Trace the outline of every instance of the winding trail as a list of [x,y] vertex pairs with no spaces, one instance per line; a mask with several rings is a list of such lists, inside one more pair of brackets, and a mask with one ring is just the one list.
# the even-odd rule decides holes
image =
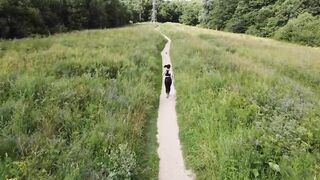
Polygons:
[[[179,128],[177,122],[177,118],[175,106],[176,106],[176,92],[173,83],[171,88],[170,97],[166,98],[164,83],[163,84],[160,96],[160,102],[157,123],[158,132],[157,137],[159,146],[158,149],[158,154],[160,159],[159,174],[159,180],[189,180],[195,179],[190,171],[186,170],[184,163],[180,144],[179,135]],[[161,33],[168,41],[165,46],[161,53],[162,57],[162,65],[171,64],[170,55],[170,51],[171,41],[168,37]]]

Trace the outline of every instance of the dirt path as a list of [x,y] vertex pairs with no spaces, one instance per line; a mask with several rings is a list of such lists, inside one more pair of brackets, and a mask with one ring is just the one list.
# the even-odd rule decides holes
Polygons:
[[[180,144],[179,135],[179,130],[177,122],[176,109],[175,111],[176,101],[176,92],[173,83],[171,90],[169,98],[166,98],[164,84],[162,87],[160,98],[160,103],[157,122],[158,133],[157,136],[159,146],[158,149],[158,153],[160,160],[159,180],[188,180],[195,179],[190,171],[186,171],[184,163]],[[162,64],[171,64],[170,55],[170,49],[171,41],[169,38],[162,34],[168,41],[161,53],[162,57]]]

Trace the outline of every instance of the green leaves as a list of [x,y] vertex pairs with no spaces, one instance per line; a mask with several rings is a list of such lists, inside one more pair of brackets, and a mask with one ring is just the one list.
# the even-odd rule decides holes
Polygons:
[[200,8],[201,8],[199,3],[195,1],[190,1],[190,2],[185,4],[183,7],[182,15],[180,16],[179,21],[180,22],[187,25],[195,25],[199,24],[199,18]]
[[285,26],[281,28],[276,32],[275,36],[277,39],[289,41],[303,44],[313,46],[320,46],[320,18],[316,16],[312,16],[312,15],[308,13],[303,13],[305,14],[301,14],[295,19],[291,19]]
[[134,10],[132,9],[128,10],[128,3],[126,5],[119,0],[52,0],[48,1],[34,0],[29,1],[13,0],[3,0],[1,3],[0,12],[1,16],[0,23],[0,38],[21,38],[35,34],[44,34],[46,35],[58,32],[95,28],[115,27],[129,23],[130,15]]
[[[266,37],[270,37],[274,36],[278,39],[314,46],[320,46],[319,38],[320,28],[318,15],[320,11],[320,6],[319,2],[307,0],[230,0],[226,1],[216,0],[211,1],[204,1],[203,7],[202,22],[203,25],[212,29],[225,30],[237,33],[244,33]],[[310,22],[304,13],[309,12],[310,16],[314,16],[312,22]],[[294,19],[298,17],[299,21]]]

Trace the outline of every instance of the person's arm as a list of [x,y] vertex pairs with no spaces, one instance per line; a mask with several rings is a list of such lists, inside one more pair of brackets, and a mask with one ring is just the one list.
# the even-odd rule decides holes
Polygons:
[[167,70],[164,70],[163,75],[163,77],[166,77]]
[[170,71],[171,77],[173,80],[174,75],[172,69]]

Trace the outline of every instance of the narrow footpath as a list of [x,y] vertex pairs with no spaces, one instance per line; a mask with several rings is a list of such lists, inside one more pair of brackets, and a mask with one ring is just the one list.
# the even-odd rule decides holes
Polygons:
[[[195,179],[190,171],[186,170],[183,159],[179,137],[179,128],[177,122],[177,118],[175,106],[176,106],[176,93],[173,82],[169,98],[166,98],[164,83],[163,84],[160,96],[160,102],[157,123],[158,132],[157,137],[159,146],[158,149],[158,154],[160,159],[159,172],[159,180],[190,180]],[[161,51],[163,65],[167,64],[171,64],[170,56],[170,52],[171,40],[166,36],[162,34],[167,40],[167,42],[162,52]]]

